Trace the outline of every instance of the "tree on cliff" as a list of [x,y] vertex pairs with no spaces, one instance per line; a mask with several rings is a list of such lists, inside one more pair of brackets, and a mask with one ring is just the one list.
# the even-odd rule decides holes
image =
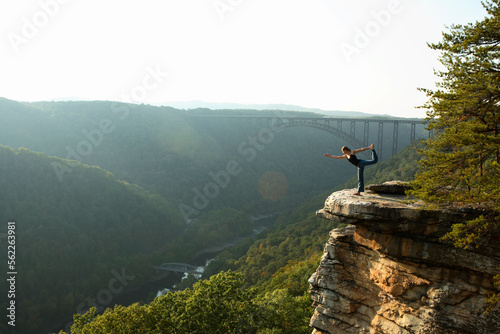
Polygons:
[[417,174],[412,194],[425,200],[437,203],[449,202],[480,203],[490,206],[493,211],[465,224],[457,224],[445,238],[454,242],[456,246],[467,248],[473,247],[486,240],[492,231],[498,228],[500,219],[500,69],[500,0],[490,0],[483,3],[488,15],[481,21],[464,25],[452,25],[448,33],[443,33],[443,39],[440,43],[428,45],[433,49],[441,51],[440,61],[447,70],[435,72],[441,80],[436,84],[437,90],[421,89],[427,93],[429,100],[423,107],[427,109],[428,128],[434,132],[435,136],[426,142],[427,146],[422,152],[424,157],[421,161],[421,171]]

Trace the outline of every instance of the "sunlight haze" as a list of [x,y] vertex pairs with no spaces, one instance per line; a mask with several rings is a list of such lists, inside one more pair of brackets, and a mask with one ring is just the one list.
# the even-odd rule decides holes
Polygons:
[[436,79],[432,69],[439,68],[438,53],[429,49],[426,43],[439,42],[446,26],[471,22],[482,19],[486,13],[479,0],[444,1],[416,0],[311,0],[193,0],[189,1],[173,0],[120,1],[31,0],[18,2],[4,1],[0,6],[2,64],[1,97],[22,101],[70,99],[128,101],[133,103],[162,104],[177,101],[195,101],[247,104],[286,104],[326,110],[356,111],[405,117],[425,117],[424,110],[414,108],[427,100],[417,87],[433,88]]

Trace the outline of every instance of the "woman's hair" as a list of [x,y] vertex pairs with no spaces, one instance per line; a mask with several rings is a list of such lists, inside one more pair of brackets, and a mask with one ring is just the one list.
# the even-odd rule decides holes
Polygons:
[[344,151],[351,151],[348,147],[344,146],[343,146],[341,150]]

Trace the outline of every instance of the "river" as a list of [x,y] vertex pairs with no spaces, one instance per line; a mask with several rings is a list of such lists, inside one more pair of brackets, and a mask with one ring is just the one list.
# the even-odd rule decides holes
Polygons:
[[[112,308],[116,305],[121,305],[128,306],[134,303],[150,302],[158,293],[167,289],[172,289],[178,283],[182,281],[184,273],[167,272],[163,278],[146,282],[139,287],[132,290],[125,291],[118,295],[114,295],[112,299],[105,307]],[[190,262],[194,266],[206,267],[207,263],[214,258],[225,249],[234,246],[247,238],[238,238],[227,243],[223,246],[200,251]],[[280,213],[275,213],[270,215],[251,217],[254,227],[253,232],[251,237],[255,237],[264,230],[276,221]],[[69,328],[72,323],[72,319],[66,319],[61,325],[51,329],[52,334],[64,330],[69,333]],[[217,251],[209,252],[213,249]]]
[[[172,289],[174,285],[180,282],[185,275],[182,273],[169,272],[166,277],[156,281],[152,281],[144,284],[139,288],[132,291],[126,292],[116,297],[113,301],[112,305],[130,305],[136,302],[140,302],[152,299],[151,296],[156,297],[160,291],[167,289]],[[206,267],[209,261],[213,259],[221,252],[225,249],[233,246],[248,238],[248,237],[244,238],[239,238],[227,243],[222,247],[215,247],[213,252],[208,252],[204,250],[198,252],[192,260],[190,264],[201,267]],[[276,211],[276,213],[251,217],[251,219],[254,224],[253,232],[251,237],[255,237],[264,230],[275,222],[281,213]]]

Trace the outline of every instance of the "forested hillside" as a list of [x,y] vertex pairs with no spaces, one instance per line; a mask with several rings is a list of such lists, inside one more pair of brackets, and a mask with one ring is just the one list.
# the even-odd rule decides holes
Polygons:
[[[16,266],[18,273],[16,300],[18,304],[17,323],[24,333],[39,332],[40,328],[48,328],[56,321],[79,308],[78,304],[85,302],[88,296],[96,296],[99,287],[106,287],[114,272],[131,278],[115,286],[116,291],[136,286],[152,275],[150,256],[155,250],[170,242],[184,226],[184,221],[176,208],[162,197],[148,193],[139,187],[116,180],[112,174],[97,167],[76,164],[64,182],[60,182],[53,171],[52,163],[66,163],[60,159],[22,149],[14,150],[0,145],[0,220],[5,223],[9,221],[16,222]],[[6,280],[1,280],[0,285],[2,291],[6,291]],[[6,309],[6,299],[2,299],[1,308]]]

